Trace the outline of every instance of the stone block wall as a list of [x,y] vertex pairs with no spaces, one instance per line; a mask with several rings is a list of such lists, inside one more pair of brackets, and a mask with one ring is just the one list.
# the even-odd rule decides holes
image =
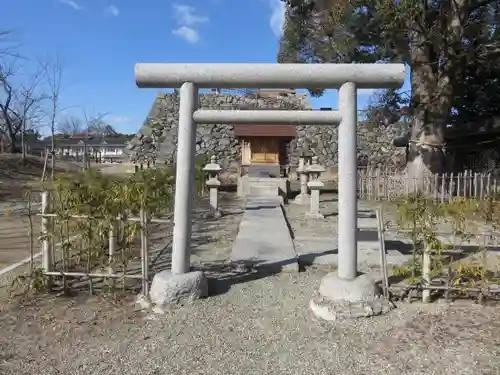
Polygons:
[[[175,162],[176,153],[179,98],[178,92],[170,94],[162,94],[158,95],[143,126],[130,144],[127,152],[135,162],[141,162],[155,160],[157,164],[171,164]],[[209,109],[311,109],[310,104],[306,95],[292,94],[282,97],[271,96],[267,97],[251,95],[234,95],[209,93],[200,95],[200,108]],[[396,131],[389,127],[370,129],[360,123],[358,133],[358,165],[400,165],[404,158],[404,150],[393,147],[392,140],[398,135]],[[289,145],[289,153],[292,166],[297,165],[299,153],[306,140],[314,154],[318,156],[320,163],[331,169],[335,169],[338,161],[337,151],[338,147],[338,127],[326,126],[297,126],[297,137]],[[240,146],[233,134],[233,125],[198,125],[197,130],[196,150],[197,155],[216,156],[222,166],[226,169],[239,162],[240,154]]]
[[[405,152],[403,148],[395,148],[392,142],[399,134],[396,130],[391,127],[370,128],[362,124],[358,124],[358,133],[357,146],[358,166],[368,166],[399,167],[405,164]],[[297,126],[297,138],[290,143],[289,151],[291,156],[291,165],[298,165],[298,156],[306,140],[314,155],[318,156],[319,163],[329,168],[336,168],[338,161],[338,144],[343,141],[338,139],[338,127],[313,126]]]

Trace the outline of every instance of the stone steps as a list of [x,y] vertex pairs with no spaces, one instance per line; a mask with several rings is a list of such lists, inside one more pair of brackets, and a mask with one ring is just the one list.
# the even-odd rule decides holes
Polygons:
[[279,195],[279,189],[277,185],[276,184],[272,184],[266,185],[250,183],[249,194],[249,195],[253,196],[264,197],[274,197]]
[[279,164],[255,164],[255,163],[248,166],[248,174],[250,178],[258,177],[271,178],[269,177],[280,178],[280,168]]
[[242,197],[252,196],[257,197],[261,196],[262,197],[287,196],[289,183],[286,179],[278,178],[260,177],[256,177],[242,176],[238,182],[239,185],[238,190],[238,195]]

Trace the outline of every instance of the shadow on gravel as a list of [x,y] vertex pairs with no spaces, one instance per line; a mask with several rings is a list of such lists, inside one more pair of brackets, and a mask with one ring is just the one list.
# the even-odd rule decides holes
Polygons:
[[[357,214],[358,219],[364,218],[365,219],[375,219],[376,217],[376,213],[372,210],[359,210],[358,208],[358,216]],[[338,216],[338,211],[334,211],[329,213],[324,214],[324,218]]]
[[[222,215],[223,217],[228,216],[233,216],[242,215],[244,211],[242,210],[234,210],[232,211],[222,211]],[[215,218],[214,220],[216,220]]]
[[204,263],[193,267],[192,271],[204,271],[207,277],[209,288],[209,296],[215,296],[227,293],[233,285],[258,280],[275,275],[280,273],[285,265],[277,264],[268,265],[259,267],[259,262],[254,262],[246,261],[244,262],[224,262]]
[[[320,201],[325,203],[330,202],[336,202],[338,201],[337,197],[338,193],[338,189],[328,188],[322,188],[320,191]],[[296,196],[300,194],[300,189],[295,187],[295,188],[290,189],[288,194],[287,197],[289,200],[293,200]],[[329,196],[334,194],[334,197]],[[327,195],[327,197],[324,196]]]

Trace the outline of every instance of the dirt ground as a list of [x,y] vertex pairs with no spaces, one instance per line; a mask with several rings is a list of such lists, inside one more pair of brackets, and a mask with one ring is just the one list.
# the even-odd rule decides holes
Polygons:
[[421,304],[401,304],[386,316],[347,322],[326,324],[315,319],[308,308],[309,300],[324,274],[323,270],[309,269],[304,273],[257,276],[222,273],[211,275],[211,297],[173,310],[162,316],[153,315],[139,311],[134,306],[134,297],[89,296],[84,293],[72,298],[57,296],[33,298],[20,303],[3,304],[0,313],[0,373],[8,375],[48,374],[106,374],[142,375],[165,374],[272,374],[419,375],[489,375],[498,373],[500,353],[500,310],[497,305],[484,307],[468,302]]
[[[192,260],[195,266],[204,268],[209,278],[210,297],[172,310],[161,316],[139,310],[134,302],[135,293],[100,294],[92,296],[84,289],[72,297],[52,295],[12,297],[6,284],[27,270],[27,266],[0,278],[0,339],[0,375],[30,375],[34,373],[46,375],[88,375],[237,374],[278,374],[413,375],[485,375],[500,374],[500,306],[494,302],[483,307],[468,300],[450,303],[436,302],[428,305],[399,303],[396,309],[384,316],[337,323],[320,322],[311,314],[308,304],[327,270],[310,266],[301,273],[272,275],[234,266],[228,260],[241,216],[237,202],[225,202],[227,215],[221,219],[211,221],[196,219]],[[170,245],[158,243],[152,261],[164,270],[170,258]],[[172,231],[170,227],[162,228],[161,238]],[[6,218],[4,225],[12,221],[14,227],[20,224]]]
[[[41,186],[40,180],[43,172],[44,161],[41,157],[28,156],[24,163],[20,155],[0,154],[0,270],[29,257],[30,253],[30,242],[33,241],[33,253],[39,252],[40,245],[37,238],[40,234],[40,219],[32,214],[32,222],[31,227],[27,213],[28,200],[33,203],[33,211],[37,210],[36,202],[40,200],[39,193]],[[75,166],[62,162],[56,169],[56,173],[75,170]],[[33,232],[30,236],[30,226]],[[49,167],[47,173],[51,173]]]
[[[0,154],[0,202],[4,202],[14,200],[22,200],[26,198],[26,194],[31,191],[38,192],[41,188],[41,179],[44,167],[44,159],[40,157],[28,156],[23,163],[21,155],[15,154]],[[81,166],[75,163],[57,161],[56,166],[55,173],[74,172],[80,170]],[[46,173],[51,174],[50,161]]]
[[99,167],[100,171],[104,174],[109,175],[126,175],[132,173],[134,170],[134,165],[131,163],[124,163],[126,162],[119,164],[102,164],[98,166],[95,167]]
[[[40,234],[40,219],[36,217],[32,217],[32,223],[30,224],[28,216],[13,215],[7,216],[0,216],[0,270],[10,265],[18,262],[30,256],[30,242],[32,241],[33,250],[35,254],[40,251],[40,244],[37,239]],[[32,232],[30,235],[30,227]]]
[[[33,251],[36,253],[40,251],[40,244],[37,239],[40,234],[40,218],[34,215],[40,209],[36,204],[40,199],[39,195],[42,185],[40,181],[44,166],[44,158],[28,156],[24,164],[20,155],[0,154],[0,270],[10,265],[27,258],[30,254],[30,242],[33,241]],[[81,170],[81,166],[75,163],[57,161],[55,173],[74,172]],[[27,203],[29,199],[34,205],[31,225],[27,213]],[[123,173],[124,167],[118,167],[119,173]],[[50,162],[46,173],[51,174]],[[110,168],[106,173],[113,173]],[[30,227],[32,232],[30,236]]]

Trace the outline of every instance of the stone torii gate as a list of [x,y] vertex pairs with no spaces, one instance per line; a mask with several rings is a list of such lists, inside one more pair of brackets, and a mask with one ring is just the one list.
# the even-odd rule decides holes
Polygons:
[[[311,305],[316,315],[331,320],[333,316],[325,310],[333,310],[321,300],[357,302],[371,298],[372,284],[363,278],[358,277],[357,264],[357,89],[401,88],[405,78],[405,64],[235,64],[229,63],[203,64],[138,63],[135,67],[135,81],[139,88],[180,88],[180,98],[174,219],[171,278],[180,278],[190,271],[190,254],[192,227],[191,216],[194,183],[196,124],[211,124],[248,123],[266,125],[286,124],[309,125],[339,125],[338,160],[339,183],[338,190],[339,211],[338,216],[338,271],[326,276],[320,288],[321,297],[313,298]],[[275,89],[284,87],[293,88],[339,89],[339,111],[245,110],[198,110],[198,90],[214,87],[235,88],[262,88]],[[329,289],[325,296],[324,289]]]

